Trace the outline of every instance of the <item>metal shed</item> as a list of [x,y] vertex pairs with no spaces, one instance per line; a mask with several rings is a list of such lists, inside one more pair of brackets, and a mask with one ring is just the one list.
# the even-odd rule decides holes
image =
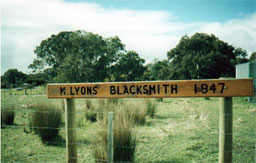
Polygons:
[[253,62],[250,62],[242,64],[236,65],[236,78],[253,78],[254,93],[254,97],[249,97],[248,101],[251,102],[252,102],[256,103],[256,61],[251,61]]

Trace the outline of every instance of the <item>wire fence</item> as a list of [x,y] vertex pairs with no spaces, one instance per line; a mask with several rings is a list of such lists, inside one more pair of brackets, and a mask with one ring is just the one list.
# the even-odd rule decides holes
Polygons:
[[46,89],[36,88],[13,88],[11,89],[1,89],[1,93],[3,96],[6,95],[19,95],[17,96],[24,95],[46,95]]
[[[218,108],[218,101],[216,98],[212,100],[180,99],[168,99],[163,102],[156,102],[152,99],[157,105],[156,113],[154,118],[147,116],[145,125],[133,125],[132,131],[136,136],[135,158],[133,162],[218,162],[218,141],[219,137],[218,120],[219,115]],[[3,162],[66,162],[67,157],[66,154],[65,128],[64,117],[61,127],[55,127],[47,126],[41,127],[29,125],[29,118],[34,112],[49,113],[56,111],[37,111],[29,108],[30,103],[24,101],[33,101],[33,97],[28,95],[38,96],[46,101],[46,92],[41,90],[33,90],[26,95],[21,93],[19,94],[15,91],[2,91],[1,102],[2,110],[15,112],[15,117],[14,124],[1,124],[1,144],[2,154],[1,158]],[[256,161],[256,128],[255,124],[256,118],[256,108],[254,104],[246,103],[239,99],[234,103],[233,112],[233,146],[232,151],[224,151],[233,153],[233,162],[252,162]],[[77,127],[71,129],[76,131],[78,156],[75,158],[80,162],[107,162],[107,159],[97,159],[94,155],[94,149],[99,146],[105,148],[106,144],[93,138],[98,137],[100,132],[107,131],[107,129],[97,122],[90,122],[84,117],[88,110],[86,108],[86,100],[77,100],[77,107],[75,112],[68,112],[76,114],[76,119]],[[60,130],[59,134],[61,138],[55,140],[42,143],[38,135],[33,132],[34,129],[45,129]],[[124,145],[115,145],[115,147],[127,149],[135,147]],[[94,114],[106,114],[105,110],[94,110]],[[61,100],[50,100],[54,103],[58,103],[59,108],[63,106]],[[5,108],[5,104],[15,104],[16,107],[11,109]],[[114,132],[126,132],[128,129],[114,129]],[[139,102],[139,100],[134,101],[129,99],[127,104]],[[63,118],[65,113],[63,108],[59,110]],[[100,103],[95,99],[94,104],[100,105]],[[27,133],[26,129],[31,129],[31,132]],[[132,162],[130,161],[114,161],[117,162]],[[132,111],[134,114],[139,111]]]

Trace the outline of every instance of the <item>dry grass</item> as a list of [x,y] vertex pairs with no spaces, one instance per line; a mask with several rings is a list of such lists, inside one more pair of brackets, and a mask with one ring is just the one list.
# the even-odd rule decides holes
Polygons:
[[13,111],[14,109],[14,105],[11,105],[5,108],[1,108],[1,125],[13,125],[14,123],[15,116],[15,112]]
[[[147,108],[146,107],[146,111],[147,115],[148,115],[152,118],[155,118],[157,105],[156,104],[154,101],[146,100],[145,99],[145,104]],[[162,98],[157,98],[160,99]]]
[[[116,112],[114,120],[114,161],[132,161],[134,160],[136,144],[136,139],[134,134],[132,130],[132,122],[130,118],[123,112],[119,110],[119,111]],[[98,138],[94,143],[93,149],[93,154],[96,160],[96,162],[106,162],[107,158],[107,131],[108,121],[107,114],[105,114],[105,118],[101,121],[99,126],[103,129],[98,132]]]
[[53,105],[48,104],[44,103],[38,103],[40,104],[31,105],[29,109],[34,110],[33,115],[32,113],[31,123],[33,130],[34,128],[35,133],[39,135],[43,143],[45,143],[45,144],[51,141],[58,136],[62,122],[62,115],[60,111],[60,109],[58,109]]
[[126,102],[126,104],[121,107],[123,108],[121,108],[123,112],[127,115],[131,122],[135,125],[144,125],[146,122],[146,114],[147,114],[145,105],[137,103],[127,104]]
[[85,102],[86,106],[85,104],[85,119],[92,122],[96,122],[97,120],[97,111],[93,105],[91,100],[86,99]]

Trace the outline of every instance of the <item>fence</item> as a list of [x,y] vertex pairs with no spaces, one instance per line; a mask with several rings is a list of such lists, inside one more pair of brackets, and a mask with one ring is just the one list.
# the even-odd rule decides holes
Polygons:
[[[156,115],[153,119],[147,115],[145,125],[134,126],[137,143],[134,162],[218,162],[218,147],[219,131],[218,127],[219,111],[219,98],[213,98],[207,100],[200,98],[187,98],[185,99],[166,99],[162,102],[158,102],[154,99],[150,99],[149,101],[157,104]],[[62,126],[57,128],[49,127],[45,128],[60,129],[60,138],[54,141],[49,142],[51,145],[43,145],[37,135],[28,132],[23,129],[31,127],[26,122],[30,114],[36,111],[27,108],[33,103],[44,102],[53,103],[61,108],[63,103],[62,100],[47,100],[44,94],[30,94],[26,95],[20,94],[2,94],[2,108],[9,105],[15,104],[14,112],[16,113],[15,120],[13,125],[2,125],[2,161],[5,162],[65,162],[66,155],[65,128]],[[233,146],[232,150],[234,162],[254,162],[256,158],[255,152],[256,132],[255,124],[256,114],[256,109],[255,105],[244,102],[245,98],[234,98],[233,115]],[[93,144],[94,139],[99,131],[106,131],[107,129],[101,127],[96,123],[89,122],[85,120],[87,100],[80,99],[76,101],[76,111],[70,113],[75,113],[77,118],[76,124],[77,140],[77,148],[78,152],[77,156],[78,162],[107,162],[107,160],[98,160],[92,156],[92,149],[99,144]],[[117,102],[119,106],[128,105],[133,113],[138,112],[142,107],[144,99],[122,99]],[[94,107],[98,107],[104,104],[109,104],[108,100],[104,100],[91,100]],[[105,114],[104,109],[95,111],[98,114]],[[131,108],[135,106],[139,108],[136,111]],[[120,146],[123,148],[132,148],[128,146]],[[64,116],[65,111],[61,109]]]
[[4,95],[45,95],[46,93],[46,89],[44,88],[43,90],[42,87],[37,87],[39,88],[26,88],[28,89],[23,88],[19,88],[5,89],[1,89],[1,94]]

